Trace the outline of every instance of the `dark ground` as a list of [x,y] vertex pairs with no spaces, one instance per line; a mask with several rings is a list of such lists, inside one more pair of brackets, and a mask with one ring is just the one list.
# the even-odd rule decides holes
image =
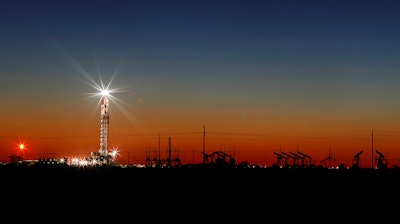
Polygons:
[[400,189],[400,169],[337,169],[315,168],[282,169],[276,168],[228,168],[224,167],[214,168],[207,167],[187,168],[132,168],[110,167],[81,167],[59,166],[19,166],[5,165],[0,167],[0,176],[3,183],[10,186],[18,186],[22,183],[29,185],[38,185],[59,184],[63,186],[93,186],[106,185],[110,188],[118,188],[122,190],[126,188],[163,189],[170,191],[175,191],[179,189],[196,189],[200,190],[215,189],[240,191],[250,189],[254,191],[272,190],[280,192],[284,190],[299,191],[305,191],[329,189],[334,190],[340,188],[351,190],[363,189],[392,191]]
[[[305,219],[309,217],[321,217],[329,218],[330,222],[346,220],[360,221],[360,211],[363,215],[361,219],[370,221],[367,216],[379,217],[380,222],[390,216],[397,217],[397,209],[400,205],[400,169],[350,169],[334,170],[322,168],[308,169],[244,168],[143,168],[97,167],[92,168],[52,166],[0,166],[3,204],[13,205],[9,208],[24,206],[43,210],[64,209],[60,207],[66,206],[76,212],[107,210],[111,209],[115,212],[124,212],[135,217],[144,216],[150,219],[161,219],[176,215],[202,220],[219,219],[236,223],[238,218],[249,220],[264,217],[270,219],[276,219],[278,215],[283,221]],[[156,212],[161,214],[153,216]]]

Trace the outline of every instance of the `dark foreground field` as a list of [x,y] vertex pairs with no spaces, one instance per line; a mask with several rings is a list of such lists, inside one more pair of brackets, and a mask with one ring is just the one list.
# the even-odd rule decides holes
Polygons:
[[[89,211],[103,211],[93,217],[102,221],[98,215],[109,217],[109,210],[131,217],[139,217],[154,221],[167,219],[187,217],[192,221],[210,222],[210,219],[223,222],[235,222],[239,219],[249,221],[262,219],[273,220],[278,216],[283,221],[309,219],[316,220],[319,216],[330,220],[330,222],[346,220],[352,222],[367,220],[370,214],[382,221],[390,216],[397,217],[397,209],[400,201],[400,169],[377,170],[373,169],[351,169],[335,170],[318,168],[314,169],[236,168],[152,168],[88,167],[28,166],[0,166],[2,202],[9,209],[27,208],[43,211],[78,213],[92,217]],[[357,212],[362,212],[362,218]]]
[[56,184],[77,186],[104,186],[125,188],[130,187],[149,189],[154,188],[175,190],[181,188],[204,187],[203,189],[212,188],[219,189],[219,188],[239,190],[249,188],[256,190],[259,189],[270,189],[274,190],[291,189],[303,190],[318,189],[330,189],[343,188],[347,189],[356,188],[368,189],[368,188],[389,190],[392,188],[399,189],[400,169],[332,169],[318,168],[290,169],[268,168],[212,168],[208,167],[188,168],[138,168],[106,167],[81,167],[59,166],[5,166],[0,166],[0,174],[2,182],[9,185],[18,185],[21,183],[37,185]]

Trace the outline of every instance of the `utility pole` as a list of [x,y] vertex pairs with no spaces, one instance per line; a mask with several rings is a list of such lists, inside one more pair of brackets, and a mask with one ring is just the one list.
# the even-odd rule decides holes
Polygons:
[[203,164],[207,163],[206,162],[206,157],[204,156],[205,154],[205,132],[206,134],[205,130],[205,126],[203,126],[203,150],[202,148],[203,154]]
[[160,134],[158,134],[158,164],[161,168],[161,161],[160,154],[161,156],[160,142]]
[[169,137],[168,146],[168,167],[171,167],[172,163],[171,154],[171,137]]
[[372,155],[371,160],[371,167],[374,168],[374,139],[373,141],[374,134],[372,129],[372,135],[371,133],[372,141],[372,153],[371,157]]
[[195,149],[194,151],[194,147],[193,145],[192,154],[192,164],[196,163],[195,162],[194,159],[195,161],[194,157],[194,155]]

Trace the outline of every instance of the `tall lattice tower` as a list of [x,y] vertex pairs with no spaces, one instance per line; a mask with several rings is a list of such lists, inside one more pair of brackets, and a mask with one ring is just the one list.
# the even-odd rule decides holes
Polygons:
[[92,164],[97,165],[110,165],[112,161],[112,155],[108,153],[108,149],[109,127],[109,91],[107,90],[102,90],[101,93],[101,115],[100,136],[100,147],[98,151],[99,152],[93,152],[91,153],[92,159]]
[[109,128],[109,101],[108,97],[109,93],[108,91],[102,91],[101,94],[102,94],[101,105],[101,117],[100,136],[100,147],[99,151],[101,157],[102,155],[104,158],[108,156],[108,148]]
[[118,153],[117,149],[113,149],[110,153],[108,148],[109,132],[109,100],[111,96],[110,93],[112,91],[105,89],[100,92],[101,98],[101,114],[100,137],[100,147],[98,151],[91,152],[91,165],[119,165],[116,161],[116,157]]

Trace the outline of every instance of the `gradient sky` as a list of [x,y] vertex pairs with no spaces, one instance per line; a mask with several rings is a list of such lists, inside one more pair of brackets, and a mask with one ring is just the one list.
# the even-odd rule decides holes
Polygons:
[[163,0],[121,1],[23,1],[3,1],[0,10],[0,99],[2,103],[0,125],[0,160],[8,160],[8,156],[18,152],[17,144],[21,141],[26,143],[25,158],[34,158],[46,154],[67,155],[85,154],[99,149],[100,116],[99,97],[90,97],[89,93],[98,92],[89,84],[103,82],[120,91],[113,94],[119,101],[110,103],[110,147],[118,147],[122,162],[144,161],[146,156],[157,151],[159,134],[162,157],[166,157],[169,137],[174,155],[178,155],[184,163],[200,162],[202,157],[203,127],[206,128],[206,153],[221,150],[234,155],[237,161],[246,161],[270,165],[277,160],[273,152],[298,150],[311,156],[316,165],[330,154],[339,162],[351,165],[353,156],[362,149],[361,166],[371,166],[375,155],[372,147],[386,155],[390,166],[400,162],[400,3],[396,1],[341,0],[307,1],[206,0],[176,1]]

